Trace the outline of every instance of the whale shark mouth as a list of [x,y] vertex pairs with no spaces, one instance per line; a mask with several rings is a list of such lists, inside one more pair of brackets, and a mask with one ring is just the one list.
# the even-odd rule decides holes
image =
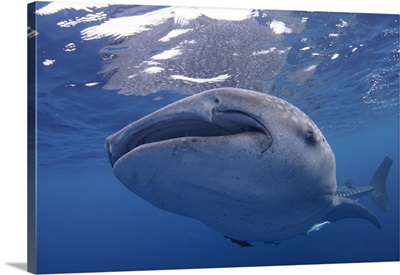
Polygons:
[[128,153],[144,145],[151,144],[185,138],[193,138],[197,137],[206,138],[210,138],[210,143],[212,138],[221,137],[227,137],[239,134],[253,133],[257,132],[263,135],[269,147],[272,143],[272,137],[267,128],[256,118],[251,115],[241,111],[231,110],[218,111],[213,109],[210,118],[207,119],[193,115],[184,115],[153,122],[148,122],[152,120],[146,117],[133,123],[115,134],[107,138],[105,146],[108,157],[112,166],[122,157]]

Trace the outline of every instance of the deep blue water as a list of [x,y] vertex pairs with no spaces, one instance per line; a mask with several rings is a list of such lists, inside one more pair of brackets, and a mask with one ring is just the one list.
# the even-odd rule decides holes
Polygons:
[[[143,14],[159,9],[153,8],[146,10],[111,7],[88,10],[63,9],[55,13],[37,16],[37,112],[37,272],[46,273],[184,268],[362,262],[399,260],[399,16],[333,13],[275,13],[254,18],[248,27],[250,31],[265,31],[275,17],[293,27],[293,32],[255,39],[243,52],[255,52],[275,47],[275,51],[287,49],[285,53],[277,55],[266,64],[241,67],[242,61],[235,69],[237,82],[228,82],[244,88],[255,87],[288,100],[308,114],[322,130],[336,156],[338,185],[343,184],[349,177],[359,186],[367,184],[373,173],[385,156],[390,156],[394,161],[387,180],[390,205],[389,212],[383,212],[366,196],[359,201],[372,211],[380,221],[382,228],[378,230],[366,221],[350,219],[333,223],[307,236],[299,236],[276,245],[255,244],[250,248],[242,248],[196,221],[157,209],[127,190],[115,177],[104,150],[105,138],[135,120],[170,103],[206,88],[224,86],[224,82],[211,84],[195,84],[182,81],[169,82],[151,75],[141,75],[143,83],[131,85],[124,78],[123,71],[132,70],[131,75],[138,72],[124,63],[132,61],[139,64],[151,55],[162,53],[166,48],[153,49],[158,40],[175,27],[170,21],[139,35],[116,41],[113,36],[87,40],[83,36],[87,28],[99,25],[111,19]],[[108,19],[83,23],[67,28],[57,23],[101,12],[108,15]],[[198,61],[199,70],[204,70],[202,78],[207,78],[207,73],[231,72],[229,63],[217,62],[206,71]],[[213,29],[205,29],[218,21],[196,19],[202,34],[211,36]],[[197,48],[193,46],[191,56],[207,54],[212,61],[213,47]],[[195,29],[186,39],[199,39]],[[179,62],[172,58],[164,66],[174,66]],[[267,70],[274,72],[265,75],[250,71]],[[225,32],[238,31],[230,28],[234,21],[225,26]],[[75,43],[75,51],[65,51],[70,43]],[[123,56],[126,62],[113,58],[112,54]],[[217,41],[219,36],[208,40],[207,45]],[[56,60],[52,65],[44,64],[44,60]],[[39,3],[36,10],[45,7],[48,3]],[[189,66],[196,72],[196,60]],[[153,83],[160,83],[160,90],[153,88]],[[293,23],[296,18],[306,22]],[[234,50],[241,51],[241,43]],[[140,48],[143,58],[137,52]],[[112,74],[108,72],[120,68]],[[248,80],[245,73],[252,76]]]

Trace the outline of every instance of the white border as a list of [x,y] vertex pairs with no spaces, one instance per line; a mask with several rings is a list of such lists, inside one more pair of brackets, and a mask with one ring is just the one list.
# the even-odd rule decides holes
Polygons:
[[[17,1],[10,0],[3,4],[2,13],[0,17],[2,29],[1,52],[1,89],[0,93],[1,127],[1,172],[0,193],[0,274],[12,275],[17,274],[26,274],[26,272],[11,265],[13,263],[26,263],[26,196],[26,99],[26,35],[27,27],[26,18],[27,0]],[[362,0],[331,1],[311,0],[250,0],[242,1],[220,0],[162,0],[139,0],[135,1],[127,0],[100,0],[96,1],[89,0],[85,1],[67,1],[73,2],[128,4],[181,5],[216,7],[259,8],[289,10],[324,11],[400,14],[400,5],[395,4],[395,0],[366,1]],[[231,274],[246,274],[246,272],[280,273],[311,274],[349,274],[357,272],[376,272],[381,274],[395,270],[400,270],[400,262],[390,263],[353,264],[271,267],[217,269],[169,271],[133,272],[81,273],[80,274],[199,274],[205,272],[212,274],[219,274],[227,271]]]

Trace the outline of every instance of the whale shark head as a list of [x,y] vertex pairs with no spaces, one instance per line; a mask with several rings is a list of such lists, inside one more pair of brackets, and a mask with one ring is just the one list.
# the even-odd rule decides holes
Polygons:
[[[309,117],[293,105],[276,97],[252,91],[233,88],[221,88],[203,92],[186,98],[171,104],[129,125],[106,139],[106,151],[116,176],[127,188],[142,198],[159,208],[199,220],[214,229],[226,235],[239,240],[276,242],[309,231],[314,225],[325,221],[324,217],[340,204],[335,196],[336,186],[335,157],[325,137]],[[337,212],[329,217],[333,220],[341,219]]]

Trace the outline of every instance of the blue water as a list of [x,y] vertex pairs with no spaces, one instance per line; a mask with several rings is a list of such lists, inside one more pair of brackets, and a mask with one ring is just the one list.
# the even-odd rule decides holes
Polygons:
[[[381,15],[295,12],[279,18],[307,18],[303,28],[291,33],[277,35],[277,40],[261,41],[279,49],[290,47],[284,58],[271,60],[268,66],[279,69],[268,76],[258,75],[251,85],[263,82],[262,91],[276,95],[291,102],[308,114],[322,130],[336,156],[338,185],[343,184],[349,177],[359,186],[367,184],[373,173],[385,156],[390,156],[394,161],[387,180],[390,210],[384,213],[366,196],[359,201],[376,215],[382,226],[380,231],[364,220],[347,219],[333,223],[307,236],[299,236],[276,245],[255,244],[250,248],[241,248],[218,233],[196,221],[157,209],[127,190],[114,176],[104,149],[105,138],[135,120],[181,98],[197,92],[202,88],[219,87],[225,83],[191,85],[180,81],[169,83],[162,82],[162,89],[146,90],[153,82],[143,76],[145,82],[131,87],[129,96],[121,75],[122,70],[106,77],[102,72],[124,66],[119,59],[105,60],[104,51],[113,52],[139,63],[143,60],[132,54],[130,46],[145,43],[144,55],[149,42],[131,37],[115,43],[113,37],[85,40],[80,32],[92,26],[98,26],[111,18],[120,18],[153,11],[159,8],[131,12],[127,9],[111,6],[90,11],[67,9],[36,17],[37,43],[37,263],[38,273],[48,273],[243,266],[392,261],[399,259],[399,15]],[[70,28],[60,27],[57,23],[102,11],[109,16],[106,20],[78,24]],[[266,29],[272,18],[259,16],[253,20]],[[228,73],[229,65],[217,62],[208,71],[218,72],[221,65]],[[253,66],[242,68],[239,63],[236,73],[262,69]],[[76,51],[65,51],[68,43],[75,43]],[[253,51],[261,50],[260,43],[247,46]],[[149,37],[159,30],[155,27],[145,33]],[[238,87],[248,88],[247,82],[237,82]],[[304,69],[316,65],[310,74],[305,73]],[[56,60],[51,66],[42,63],[47,60]],[[44,8],[48,3],[39,3],[36,9]],[[207,36],[213,34],[202,29]],[[209,39],[209,44],[219,39]],[[213,24],[213,20],[202,23]],[[141,91],[147,92],[136,96]]]

